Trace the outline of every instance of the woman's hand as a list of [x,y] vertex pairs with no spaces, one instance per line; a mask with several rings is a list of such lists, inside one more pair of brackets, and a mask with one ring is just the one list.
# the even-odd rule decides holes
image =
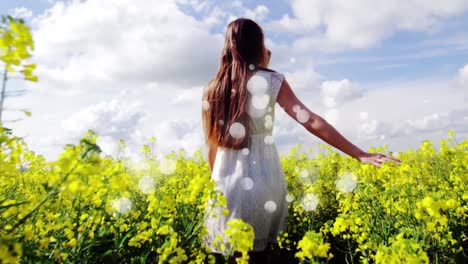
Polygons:
[[395,164],[401,165],[401,161],[399,159],[388,156],[383,154],[373,153],[368,153],[364,152],[357,157],[358,160],[363,163],[367,163],[372,164],[378,167],[381,167],[381,164],[386,161],[391,161],[397,163]]

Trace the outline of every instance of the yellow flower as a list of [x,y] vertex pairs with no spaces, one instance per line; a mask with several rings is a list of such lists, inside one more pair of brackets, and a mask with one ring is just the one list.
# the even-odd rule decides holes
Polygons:
[[67,244],[69,247],[73,247],[76,246],[77,242],[76,238],[72,238]]
[[294,255],[302,261],[308,259],[312,260],[316,257],[326,258],[330,259],[334,256],[331,253],[327,254],[330,248],[330,243],[324,243],[322,235],[320,233],[316,233],[312,231],[308,231],[306,234],[298,244],[298,249],[301,250]]
[[435,223],[431,222],[427,222],[426,225],[426,230],[430,232],[433,232],[435,229]]
[[241,219],[231,219],[227,221],[228,229],[226,229],[225,234],[227,236],[228,242],[232,250],[241,252],[242,256],[240,259],[240,263],[248,263],[249,258],[248,251],[253,249],[253,244],[255,235],[253,228],[250,224],[246,223]]
[[156,232],[156,234],[166,235],[170,233],[171,232],[173,232],[172,226],[165,224],[159,228]]
[[28,225],[25,225],[24,231],[26,240],[30,240],[32,239],[34,234],[33,230],[33,226],[30,224],[26,224]]

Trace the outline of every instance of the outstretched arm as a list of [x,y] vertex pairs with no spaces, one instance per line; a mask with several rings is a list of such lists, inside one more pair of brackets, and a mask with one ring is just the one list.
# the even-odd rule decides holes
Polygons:
[[[277,97],[277,101],[284,109],[288,115],[289,115],[298,122],[311,133],[318,137],[327,143],[340,150],[363,163],[370,163],[378,167],[381,167],[381,163],[385,161],[392,161],[398,164],[401,164],[401,160],[381,154],[371,153],[367,153],[350,142],[344,137],[331,125],[324,119],[311,111],[298,99],[285,79],[284,78]],[[300,109],[300,113],[296,113],[294,109],[295,107]]]

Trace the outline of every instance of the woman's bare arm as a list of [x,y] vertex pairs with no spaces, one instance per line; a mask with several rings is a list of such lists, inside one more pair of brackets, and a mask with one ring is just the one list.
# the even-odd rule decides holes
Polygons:
[[[299,123],[310,132],[324,141],[329,144],[361,162],[367,163],[371,163],[379,167],[381,162],[388,160],[392,160],[396,162],[401,162],[393,157],[389,157],[382,154],[373,154],[367,153],[350,142],[344,137],[331,125],[323,118],[309,110],[296,96],[292,90],[288,82],[284,78],[277,97],[277,101],[281,107],[285,110],[285,112]],[[295,110],[301,110],[299,111],[293,111]]]

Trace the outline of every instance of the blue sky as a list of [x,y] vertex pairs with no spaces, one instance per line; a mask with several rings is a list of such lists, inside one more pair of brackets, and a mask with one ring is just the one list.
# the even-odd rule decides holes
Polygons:
[[[399,31],[380,41],[373,46],[362,49],[347,50],[331,54],[314,54],[315,62],[317,71],[325,73],[327,77],[332,79],[348,77],[363,82],[385,80],[399,80],[421,78],[428,76],[448,76],[465,64],[468,56],[468,48],[462,47],[468,45],[468,33],[466,29],[468,22],[468,14],[466,13],[442,19],[441,28],[435,32]],[[270,10],[268,16],[269,20],[279,19],[285,14],[293,14],[288,1],[242,1],[245,7],[253,9],[258,5],[266,5]],[[201,20],[206,13],[195,10],[192,6],[180,4],[183,11]],[[288,42],[293,37],[286,34],[277,35],[267,31],[268,36],[278,42]],[[224,25],[213,27],[213,31],[222,32]],[[361,67],[351,67],[358,61]],[[334,59],[339,61],[333,63]]]
[[42,13],[45,9],[50,7],[51,5],[52,7],[52,1],[42,0],[17,0],[13,1],[4,1],[0,2],[0,10],[2,10],[2,14],[6,14],[9,10],[20,7],[25,7],[31,10],[34,14],[38,14]]
[[[361,82],[367,82],[383,80],[398,80],[422,78],[426,76],[449,76],[466,63],[465,59],[468,55],[468,33],[466,29],[468,22],[468,12],[463,14],[444,18],[440,29],[433,33],[409,31],[400,31],[381,41],[374,46],[363,49],[348,50],[332,54],[315,54],[311,56],[316,59],[316,69],[332,79],[341,78],[351,78]],[[0,9],[3,15],[14,8],[25,7],[31,10],[35,16],[53,6],[54,0],[18,0],[14,1],[0,1]],[[278,1],[243,1],[242,5],[253,10],[258,5],[266,5],[269,9],[268,20],[279,19],[285,14],[293,14],[288,1]],[[183,11],[201,21],[206,14],[204,11],[198,11],[191,5],[183,3],[177,3]],[[288,43],[291,37],[286,34],[279,35],[267,31],[266,34],[275,41]],[[212,32],[223,32],[225,24],[218,24],[211,29]],[[228,6],[229,2],[218,1],[218,6]],[[351,67],[358,61],[361,67]],[[415,54],[422,54],[418,58]]]
[[[167,0],[151,2],[140,0],[104,0],[82,1],[18,0],[0,2],[0,12],[24,16],[33,33],[36,46],[33,59],[38,65],[39,82],[26,84],[12,80],[9,84],[12,88],[25,86],[29,93],[19,98],[8,98],[7,106],[30,107],[33,113],[32,117],[10,125],[18,134],[24,135],[30,146],[52,159],[61,151],[61,146],[78,140],[89,127],[102,134],[101,144],[107,152],[115,152],[115,143],[119,138],[128,141],[130,155],[137,158],[139,148],[151,135],[165,139],[160,142],[160,154],[182,147],[191,152],[203,146],[199,124],[198,99],[201,89],[215,73],[224,39],[224,31],[229,21],[237,17],[250,17],[263,27],[268,47],[272,50],[271,68],[284,74],[296,94],[310,110],[324,117],[352,142],[364,149],[388,143],[393,150],[404,151],[409,147],[416,148],[424,138],[437,142],[452,128],[460,139],[466,138],[468,123],[468,29],[468,2],[459,0],[437,1],[394,0],[384,2],[327,0],[261,1]],[[279,151],[285,153],[297,143],[310,147],[324,142],[310,134],[277,106],[274,134]],[[16,113],[6,113],[7,119],[16,119]]]

